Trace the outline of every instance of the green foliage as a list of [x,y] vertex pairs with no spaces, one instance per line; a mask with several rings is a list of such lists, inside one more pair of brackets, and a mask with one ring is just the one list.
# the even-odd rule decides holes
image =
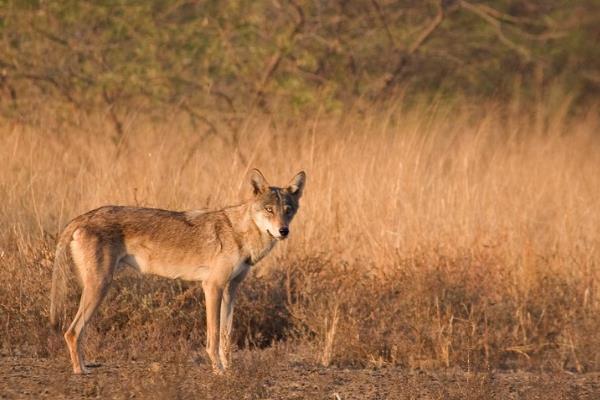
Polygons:
[[110,109],[114,117],[132,110],[149,112],[177,109],[198,115],[211,111],[239,114],[258,107],[268,111],[275,103],[301,112],[313,110],[317,104],[333,110],[362,98],[368,101],[389,99],[401,91],[405,96],[470,95],[502,98],[513,96],[516,83],[520,91],[531,98],[548,84],[559,81],[582,102],[595,97],[600,86],[600,7],[595,0],[560,1],[506,0],[479,2],[449,0],[422,2],[382,0],[269,2],[248,0],[232,2],[177,0],[128,0],[78,1],[4,0],[0,2],[0,108],[3,113],[24,116],[44,105],[64,105],[67,110]]

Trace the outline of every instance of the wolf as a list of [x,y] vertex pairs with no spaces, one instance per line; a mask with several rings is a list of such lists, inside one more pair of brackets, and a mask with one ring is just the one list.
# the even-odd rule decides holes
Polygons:
[[130,267],[142,273],[202,282],[206,303],[207,342],[206,347],[214,372],[221,373],[231,366],[230,341],[234,302],[236,291],[250,269],[270,252],[277,242],[288,237],[290,224],[298,210],[306,179],[304,171],[298,172],[286,187],[270,186],[259,169],[250,171],[250,182],[253,194],[249,200],[239,205],[226,207],[218,210],[172,211],[160,209],[123,206],[104,206],[80,215],[69,222],[59,237],[55,255],[51,290],[50,323],[58,330],[64,310],[68,273],[74,271],[82,289],[78,311],[64,334],[75,375],[89,373],[82,356],[82,341],[86,326],[95,313],[108,290],[115,272],[124,267]]

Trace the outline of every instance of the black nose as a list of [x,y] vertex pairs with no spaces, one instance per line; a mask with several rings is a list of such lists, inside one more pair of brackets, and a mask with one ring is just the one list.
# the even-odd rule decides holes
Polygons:
[[289,229],[287,227],[283,227],[279,229],[279,234],[280,232],[281,236],[286,237],[289,233]]

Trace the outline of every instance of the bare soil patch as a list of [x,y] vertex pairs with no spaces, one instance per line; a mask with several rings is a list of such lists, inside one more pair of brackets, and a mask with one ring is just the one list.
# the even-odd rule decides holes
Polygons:
[[296,354],[290,354],[278,349],[243,351],[236,355],[237,364],[234,370],[223,376],[213,376],[207,363],[189,360],[181,361],[132,360],[123,362],[104,362],[88,376],[76,376],[71,373],[67,358],[41,358],[6,356],[0,357],[0,399],[45,399],[98,398],[117,399],[136,398],[279,399],[512,399],[596,399],[600,397],[600,373],[575,374],[564,372],[542,373],[494,371],[486,372],[468,372],[457,369],[429,371],[388,367],[376,369],[358,369],[334,367],[325,368]]

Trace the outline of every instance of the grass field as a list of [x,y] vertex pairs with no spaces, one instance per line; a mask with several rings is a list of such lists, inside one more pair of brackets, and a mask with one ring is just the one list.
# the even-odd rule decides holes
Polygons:
[[[303,348],[302,361],[324,368],[392,368],[433,371],[458,370],[476,373],[498,370],[592,373],[600,370],[600,207],[600,116],[592,110],[569,116],[566,106],[540,107],[531,113],[514,106],[484,104],[444,107],[433,104],[407,109],[370,110],[333,116],[318,114],[308,119],[250,117],[235,135],[203,133],[180,118],[155,124],[134,115],[125,124],[124,136],[115,141],[102,117],[82,117],[77,126],[63,127],[50,119],[36,128],[3,122],[0,130],[0,348],[3,356],[58,360],[60,368],[68,369],[64,341],[48,329],[49,288],[56,233],[74,216],[104,204],[130,204],[172,209],[215,208],[238,202],[250,193],[246,175],[250,167],[258,167],[272,183],[284,185],[301,168],[307,172],[307,186],[289,240],[281,244],[243,284],[234,319],[234,333],[239,350],[250,352],[284,342],[286,349]],[[166,362],[184,354],[202,354],[205,331],[202,289],[199,284],[154,278],[142,279],[128,272],[119,277],[87,334],[86,351],[88,358],[126,364],[136,360]],[[78,294],[74,288],[69,305],[73,314]]]

